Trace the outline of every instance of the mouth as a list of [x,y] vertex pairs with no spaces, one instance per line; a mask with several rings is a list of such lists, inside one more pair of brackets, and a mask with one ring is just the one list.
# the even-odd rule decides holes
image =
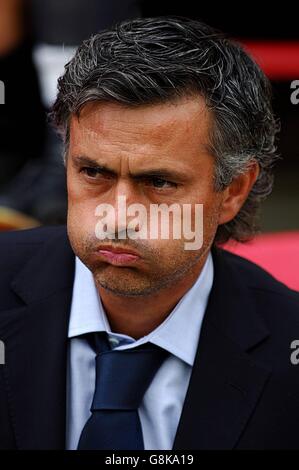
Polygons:
[[102,245],[97,248],[96,252],[106,261],[114,265],[119,266],[123,266],[130,265],[137,262],[142,257],[136,252],[128,248],[114,247],[107,245]]

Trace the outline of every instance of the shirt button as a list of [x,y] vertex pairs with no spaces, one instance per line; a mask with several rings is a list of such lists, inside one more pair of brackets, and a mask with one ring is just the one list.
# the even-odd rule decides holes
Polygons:
[[109,337],[109,342],[110,342],[112,346],[117,346],[119,345],[119,341],[118,339],[113,337]]

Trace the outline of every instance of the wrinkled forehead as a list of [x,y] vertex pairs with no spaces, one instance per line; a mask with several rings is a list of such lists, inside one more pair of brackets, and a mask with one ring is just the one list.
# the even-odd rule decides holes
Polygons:
[[212,119],[211,113],[206,106],[203,97],[198,96],[165,103],[152,105],[128,106],[116,103],[109,103],[91,102],[83,107],[79,116],[72,116],[70,124],[70,152],[81,153],[90,147],[102,149],[106,146],[123,147],[129,150],[137,147],[141,150],[148,148],[158,148],[166,151],[181,147],[187,150],[191,146],[203,146],[209,143],[209,135]]

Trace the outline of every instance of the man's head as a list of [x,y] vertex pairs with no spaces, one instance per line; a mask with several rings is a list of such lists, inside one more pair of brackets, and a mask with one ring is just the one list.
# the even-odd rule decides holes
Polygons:
[[[166,17],[123,22],[111,30],[97,34],[82,44],[59,81],[59,93],[51,115],[64,137],[68,192],[68,232],[74,251],[92,271],[99,285],[122,295],[139,295],[154,292],[167,285],[174,284],[191,270],[199,267],[212,243],[223,242],[231,238],[244,241],[254,233],[256,211],[261,200],[272,190],[271,169],[276,156],[274,142],[277,129],[270,102],[271,93],[269,83],[260,69],[240,47],[206,25],[184,18]],[[100,204],[110,204],[116,209],[118,196],[125,196],[127,204],[140,203],[148,210],[152,204],[203,205],[203,243],[200,249],[191,251],[184,250],[184,239],[119,240],[116,235],[114,240],[105,241],[111,246],[127,247],[138,251],[141,257],[134,265],[118,267],[104,260],[95,251],[102,242],[95,237],[95,209]],[[193,225],[196,212],[192,209]]]

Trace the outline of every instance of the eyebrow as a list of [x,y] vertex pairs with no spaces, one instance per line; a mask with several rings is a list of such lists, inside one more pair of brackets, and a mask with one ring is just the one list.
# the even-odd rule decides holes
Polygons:
[[108,173],[113,176],[117,176],[117,173],[113,170],[109,168],[105,165],[99,163],[94,160],[84,156],[76,156],[71,158],[73,162],[76,167],[84,166],[88,166],[99,170],[103,172]]
[[[174,170],[170,170],[167,168],[149,168],[149,169],[133,173],[129,173],[133,179],[140,179],[148,177],[156,177],[173,179],[178,180],[184,180],[186,179],[181,172]],[[96,169],[102,172],[111,176],[118,176],[118,173],[110,168],[106,165],[98,162],[97,161],[85,156],[73,156],[72,159],[76,167],[84,166],[88,166]]]

